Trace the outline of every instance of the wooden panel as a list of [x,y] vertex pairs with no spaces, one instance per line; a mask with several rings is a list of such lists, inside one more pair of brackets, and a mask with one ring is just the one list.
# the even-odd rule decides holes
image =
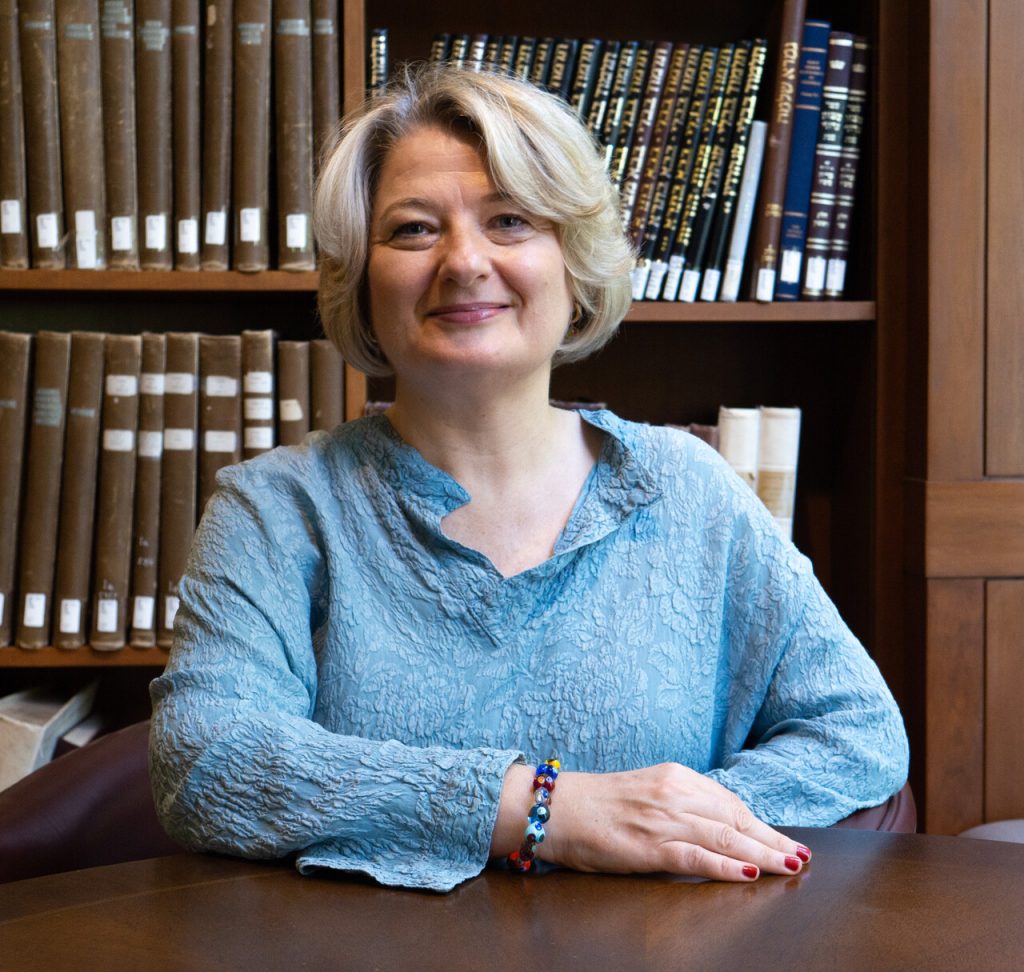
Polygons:
[[1024,689],[1024,580],[989,582],[986,589],[986,658],[985,719],[985,819],[992,820],[1024,817],[1024,706],[1020,703]]
[[982,481],[961,483],[932,482],[925,485],[926,523],[925,573],[931,577],[1016,577],[1024,574],[1024,481]]
[[363,0],[342,0],[342,102],[343,113],[347,113],[355,109],[365,98],[366,76],[367,40]]
[[990,0],[989,105],[987,299],[986,470],[989,475],[1024,475],[1024,426],[1019,419],[1024,413],[1024,330],[1020,325],[1021,310],[1024,306],[1024,278],[1020,265],[1024,244],[1024,169],[1021,163],[1021,133],[1024,129],[1024,61],[1019,55],[1024,46],[1024,5],[1018,0]]
[[986,140],[986,83],[985,70],[987,29],[985,0],[932,0],[930,21],[929,160],[928,174],[929,216],[927,243],[929,258],[929,297],[927,458],[929,479],[976,479],[983,473],[984,283]]
[[984,715],[984,582],[980,580],[932,580],[926,584],[927,629],[925,747],[925,831],[934,834],[954,834],[983,821]]

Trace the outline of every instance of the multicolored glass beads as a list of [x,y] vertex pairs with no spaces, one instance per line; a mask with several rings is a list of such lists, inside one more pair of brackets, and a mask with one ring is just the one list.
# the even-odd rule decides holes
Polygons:
[[507,856],[507,864],[509,868],[521,873],[529,872],[532,868],[535,857],[535,847],[544,841],[546,834],[543,826],[550,818],[551,813],[549,805],[560,768],[559,760],[552,758],[537,766],[533,783],[533,804],[530,809],[521,847]]

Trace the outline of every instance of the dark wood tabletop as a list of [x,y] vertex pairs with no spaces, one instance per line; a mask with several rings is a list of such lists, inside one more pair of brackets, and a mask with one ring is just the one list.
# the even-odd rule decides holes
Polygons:
[[183,855],[48,876],[0,886],[0,970],[235,970],[347,969],[360,970],[562,969],[857,970],[1024,970],[1024,844],[844,830],[791,830],[815,851],[811,864],[797,877],[764,877],[749,885],[689,881],[659,876],[627,877],[556,872],[531,878],[492,869],[448,894],[389,889],[352,877],[300,877],[290,865],[253,863],[200,855]]

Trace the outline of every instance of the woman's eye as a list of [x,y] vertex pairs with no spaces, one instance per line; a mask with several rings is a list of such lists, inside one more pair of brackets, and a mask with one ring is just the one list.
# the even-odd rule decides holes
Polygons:
[[426,235],[430,231],[428,226],[424,223],[415,221],[412,221],[402,224],[396,228],[393,235],[397,237],[414,237]]
[[521,215],[509,213],[511,214],[503,214],[497,217],[496,222],[499,228],[504,229],[515,229],[528,225],[525,219]]

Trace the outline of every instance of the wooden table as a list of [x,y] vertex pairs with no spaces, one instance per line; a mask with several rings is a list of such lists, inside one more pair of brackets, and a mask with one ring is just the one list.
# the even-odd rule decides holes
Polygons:
[[560,871],[533,879],[493,870],[445,895],[390,889],[349,877],[301,877],[289,866],[259,864],[202,856],[180,855],[0,885],[0,970],[208,970],[376,969],[499,970],[604,969],[815,970],[1024,970],[1024,845],[957,838],[878,834],[872,832],[791,830],[815,850],[813,863],[798,877],[766,877],[744,886],[649,877],[592,876]]

